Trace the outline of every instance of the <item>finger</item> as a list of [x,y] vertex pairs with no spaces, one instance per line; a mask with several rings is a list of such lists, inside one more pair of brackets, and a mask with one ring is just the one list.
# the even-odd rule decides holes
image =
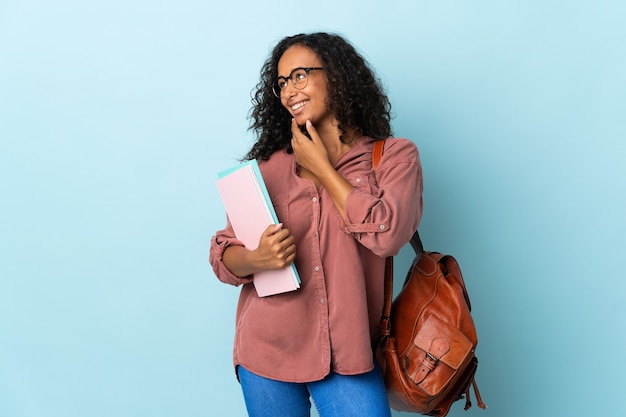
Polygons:
[[295,260],[296,254],[295,245],[291,245],[282,249],[277,255],[277,257],[285,262],[285,265],[289,264]]
[[318,133],[317,132],[316,128],[315,128],[310,120],[307,120],[305,126],[306,124],[306,129],[309,134],[311,138],[315,143],[319,142],[320,138]]
[[292,136],[292,140],[298,138],[298,139],[302,137],[303,136],[305,136],[300,129],[295,119],[296,118],[292,118],[291,126]]
[[289,256],[296,253],[296,246],[293,244],[289,246],[284,250],[288,257]]
[[293,253],[288,256],[287,256],[285,260],[285,264],[288,265],[294,262],[296,256],[295,253]]
[[277,233],[277,241],[284,247],[290,246],[295,244],[295,239],[290,233],[287,229],[284,229]]
[[292,243],[290,244],[285,245],[284,242],[281,242],[280,246],[277,250],[277,254],[280,259],[286,259],[290,257],[295,254],[296,250],[295,244]]
[[265,237],[269,237],[283,230],[283,225],[282,223],[278,223],[276,224],[270,224],[265,230],[262,235]]

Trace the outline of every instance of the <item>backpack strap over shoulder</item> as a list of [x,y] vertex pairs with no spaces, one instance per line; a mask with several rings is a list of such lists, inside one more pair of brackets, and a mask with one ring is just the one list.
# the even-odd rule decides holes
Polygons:
[[[391,325],[390,318],[393,299],[393,279],[394,275],[393,270],[393,256],[386,257],[385,270],[384,293],[384,302],[381,320],[379,327],[379,338],[382,339],[390,335]],[[380,140],[375,140],[372,152],[372,168],[376,171],[384,152],[385,139]],[[410,242],[417,256],[424,253],[423,245],[417,230],[415,232]]]
[[[379,341],[390,335],[391,325],[390,321],[391,309],[393,298],[393,257],[391,256],[386,258],[385,270],[384,293],[384,302],[381,320],[379,326]],[[383,156],[385,140],[383,139],[374,141],[372,153],[372,167],[375,172]]]
[[372,153],[372,167],[375,171],[377,167],[378,166],[383,154],[385,140],[383,139],[375,141]]

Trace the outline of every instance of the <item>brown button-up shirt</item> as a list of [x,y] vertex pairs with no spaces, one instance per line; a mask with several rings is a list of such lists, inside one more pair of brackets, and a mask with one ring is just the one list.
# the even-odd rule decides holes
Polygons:
[[422,174],[418,151],[414,143],[406,139],[387,139],[383,157],[375,173],[371,165],[373,140],[361,137],[356,145],[340,158],[335,169],[355,187],[348,196],[345,210],[348,222],[344,222],[325,189],[317,189],[313,182],[299,177],[294,156],[283,151],[277,152],[259,165],[278,218],[296,239],[296,265],[301,281],[301,288],[296,291],[260,298],[252,285],[253,276],[239,278],[228,271],[221,258],[228,245],[240,245],[229,223],[211,239],[210,262],[217,277],[226,284],[242,285],[236,316],[236,331],[234,345],[234,362],[263,377],[290,382],[308,382],[322,379],[332,370],[340,374],[360,374],[373,369],[372,340],[376,335],[383,304],[384,257],[397,254],[418,227],[422,212]]

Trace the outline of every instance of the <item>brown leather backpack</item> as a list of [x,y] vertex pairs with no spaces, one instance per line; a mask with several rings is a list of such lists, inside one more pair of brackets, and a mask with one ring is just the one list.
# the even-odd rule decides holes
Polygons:
[[[435,416],[446,416],[453,402],[466,397],[465,409],[470,408],[469,389],[473,385],[479,408],[486,408],[480,396],[474,378],[478,363],[475,353],[477,342],[476,330],[471,314],[471,305],[458,264],[452,256],[424,250],[417,230],[410,242],[416,253],[412,266],[408,272],[402,290],[393,301],[393,257],[387,257],[385,275],[385,303],[379,329],[379,339],[375,349],[376,360],[380,363],[391,407],[399,411],[406,411]],[[375,145],[373,156],[374,170],[381,157],[384,141],[378,141]]]

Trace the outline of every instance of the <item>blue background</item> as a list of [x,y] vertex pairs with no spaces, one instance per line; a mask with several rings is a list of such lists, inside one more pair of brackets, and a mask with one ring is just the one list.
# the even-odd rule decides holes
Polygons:
[[[245,416],[245,409],[230,361],[237,289],[217,282],[206,259],[211,235],[226,222],[214,183],[217,172],[235,163],[255,140],[247,128],[251,94],[261,66],[273,44],[285,35],[317,30],[336,31],[348,37],[368,59],[386,85],[393,104],[395,135],[414,139],[421,152],[425,178],[425,212],[420,231],[428,249],[455,254],[461,265],[472,300],[479,334],[479,387],[490,409],[465,411],[456,403],[450,416],[625,416],[623,396],[626,348],[626,318],[624,272],[626,180],[626,28],[625,1],[491,1],[359,0],[306,2],[93,0],[0,0],[0,321],[0,417],[149,416]],[[407,246],[397,259],[398,269],[407,269],[412,254]]]

